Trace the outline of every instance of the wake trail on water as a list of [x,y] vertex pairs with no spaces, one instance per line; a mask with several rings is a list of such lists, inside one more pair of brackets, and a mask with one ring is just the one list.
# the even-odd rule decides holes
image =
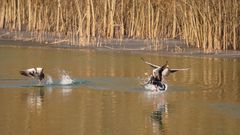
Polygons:
[[0,78],[0,88],[23,88],[36,87],[57,88],[73,88],[84,87],[92,89],[101,90],[109,90],[130,91],[142,91],[146,90],[146,86],[145,88],[144,85],[139,85],[139,83],[143,84],[143,83],[146,78],[140,78],[122,77],[86,77],[76,78],[66,71],[62,69],[57,69],[56,75],[52,76],[51,74],[46,74],[45,77],[44,82],[43,80],[40,84],[38,80],[29,78],[17,79],[5,79]]

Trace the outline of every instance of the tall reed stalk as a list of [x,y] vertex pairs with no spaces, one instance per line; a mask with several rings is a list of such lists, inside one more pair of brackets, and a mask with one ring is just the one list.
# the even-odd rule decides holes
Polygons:
[[[38,33],[39,36],[46,35],[54,35],[59,37],[69,37],[68,41],[72,44],[87,45],[94,44],[95,39],[99,37],[111,39],[114,38],[122,38],[126,37],[130,38],[149,39],[174,38],[184,40],[189,46],[193,46],[204,49],[204,51],[209,52],[217,50],[224,50],[231,49],[235,50],[240,49],[240,0],[174,0],[170,1],[162,0],[43,0],[2,0],[0,6],[0,29],[7,29],[10,31],[25,31]],[[46,40],[47,36],[43,36],[42,41]]]

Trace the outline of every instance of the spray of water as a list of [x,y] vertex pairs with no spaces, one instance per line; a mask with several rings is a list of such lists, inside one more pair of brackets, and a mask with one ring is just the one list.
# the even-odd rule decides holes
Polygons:
[[52,77],[48,75],[47,77],[46,84],[48,85],[53,84],[53,82]]
[[63,70],[61,71],[60,72],[60,84],[63,85],[68,85],[73,83],[74,82],[67,73]]

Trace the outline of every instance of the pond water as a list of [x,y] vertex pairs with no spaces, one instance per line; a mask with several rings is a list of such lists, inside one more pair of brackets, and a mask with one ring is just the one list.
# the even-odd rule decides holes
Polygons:
[[[180,134],[221,134],[225,135],[234,134],[240,134],[240,59],[234,58],[196,57],[172,56],[166,56],[114,51],[100,51],[84,49],[61,49],[22,47],[6,47],[0,47],[0,135],[16,134],[21,135],[35,135],[39,134],[60,135],[141,135],[167,134],[171,135]],[[189,67],[191,70],[174,73],[167,78],[168,90],[163,93],[158,93],[147,90],[141,85],[141,81],[146,77],[146,73],[150,74],[152,69],[141,61],[142,56],[148,61],[159,65],[164,64],[167,59],[169,65],[176,68]],[[39,66],[43,66],[46,77],[43,87],[38,87],[38,81],[20,75],[19,71],[25,69]]]

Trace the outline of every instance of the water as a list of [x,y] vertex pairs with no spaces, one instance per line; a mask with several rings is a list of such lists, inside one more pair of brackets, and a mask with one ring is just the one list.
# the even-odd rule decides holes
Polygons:
[[[240,122],[240,60],[236,58],[187,57],[173,56],[161,56],[120,52],[109,52],[89,50],[67,49],[33,48],[9,47],[0,47],[0,129],[0,135],[16,134],[21,135],[31,134],[70,135],[139,135],[170,134],[168,135],[183,134],[240,134],[239,126]],[[147,90],[141,85],[141,81],[146,78],[146,73],[151,74],[151,68],[143,63],[139,57],[143,57],[147,60],[158,65],[168,60],[170,66],[178,68],[189,67],[190,71],[178,72],[167,77],[168,89],[165,93],[154,92]],[[42,86],[38,86],[38,81],[24,77],[19,74],[19,70],[38,66],[43,66],[46,74],[46,78]]]

